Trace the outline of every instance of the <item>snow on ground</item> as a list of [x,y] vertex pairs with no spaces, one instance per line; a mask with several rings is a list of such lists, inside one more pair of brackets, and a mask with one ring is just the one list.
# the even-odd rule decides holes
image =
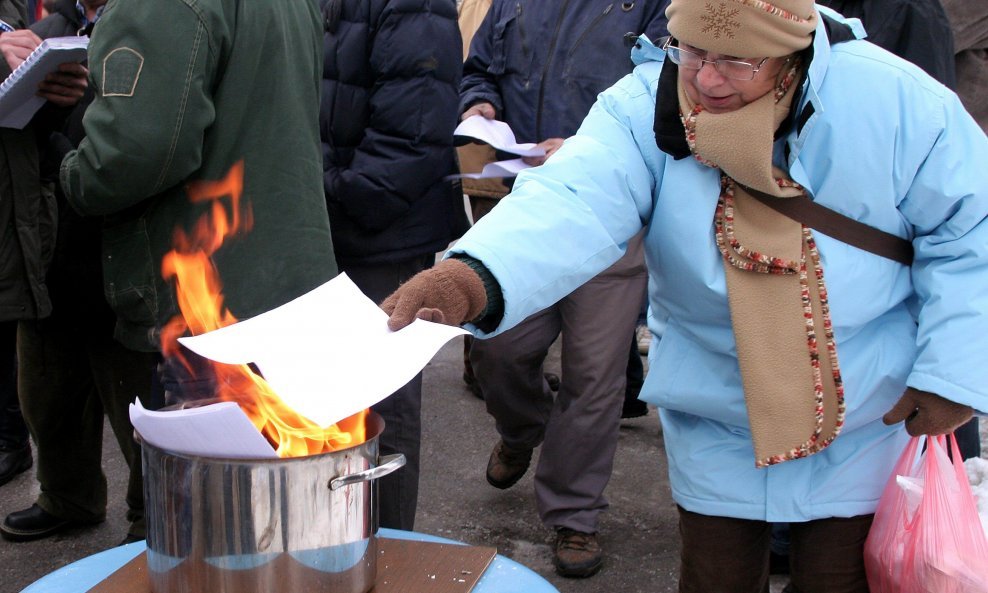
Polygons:
[[982,458],[970,458],[963,463],[967,472],[978,507],[978,512],[987,535],[988,533],[988,459]]

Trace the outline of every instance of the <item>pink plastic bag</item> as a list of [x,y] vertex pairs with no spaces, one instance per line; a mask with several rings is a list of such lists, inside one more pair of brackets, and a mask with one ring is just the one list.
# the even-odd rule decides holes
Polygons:
[[[898,461],[880,499],[872,526],[865,544],[865,560],[870,593],[988,593],[988,545],[962,462],[956,454],[952,463],[948,457],[945,436],[918,437],[911,440]],[[918,450],[923,438],[927,444],[925,453]],[[950,435],[952,450],[957,451],[956,439]]]

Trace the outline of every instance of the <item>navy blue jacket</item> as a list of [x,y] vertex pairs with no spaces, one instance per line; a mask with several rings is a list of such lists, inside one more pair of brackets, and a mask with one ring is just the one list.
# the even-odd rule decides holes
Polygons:
[[507,122],[520,142],[539,142],[548,138],[565,138],[574,134],[600,93],[632,70],[630,51],[636,37],[644,33],[653,42],[668,34],[665,10],[669,0],[496,0],[473,38],[460,89],[460,113],[475,103],[490,102],[497,111],[497,119]]
[[460,185],[443,179],[457,171],[452,135],[458,119],[458,87],[461,75],[461,42],[454,0],[364,0],[357,2],[321,0],[326,28],[320,122],[324,165],[324,184],[336,256],[340,265],[395,262],[442,250],[468,227]]

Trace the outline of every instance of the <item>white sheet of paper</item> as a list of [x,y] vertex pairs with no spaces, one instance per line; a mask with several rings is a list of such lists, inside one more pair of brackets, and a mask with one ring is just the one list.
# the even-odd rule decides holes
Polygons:
[[489,120],[480,115],[474,115],[462,121],[454,130],[454,137],[458,136],[472,138],[486,143],[499,150],[522,156],[545,156],[545,150],[533,143],[517,143],[514,133],[506,122],[495,120]]
[[132,424],[143,440],[157,447],[170,452],[219,458],[277,458],[276,452],[235,402],[221,402],[204,406],[171,411],[150,411],[145,409],[139,400],[129,405],[129,414]]
[[363,294],[345,274],[341,275],[286,304],[255,317],[199,336],[179,338],[183,345],[204,357],[227,364],[254,363],[266,380],[287,405],[322,427],[327,427],[382,400],[412,379],[449,339],[469,332],[461,328],[418,320],[396,333],[387,328],[387,314]]
[[520,158],[507,160],[492,162],[485,165],[481,172],[477,173],[456,174],[446,178],[468,178],[475,179],[494,178],[513,177],[517,176],[520,171],[531,167]]

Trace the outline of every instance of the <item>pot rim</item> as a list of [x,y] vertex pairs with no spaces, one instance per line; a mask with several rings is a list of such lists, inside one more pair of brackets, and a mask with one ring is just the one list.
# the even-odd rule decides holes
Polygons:
[[[385,422],[381,415],[369,408],[365,422],[367,426],[367,434],[364,441],[345,448],[312,455],[293,457],[258,458],[252,457],[215,457],[177,452],[161,447],[145,441],[135,427],[133,431],[134,439],[141,448],[146,448],[173,457],[191,461],[200,461],[233,465],[244,465],[297,463],[318,460],[328,456],[337,456],[349,452],[377,439],[384,432]],[[225,401],[219,398],[211,398],[190,401],[162,408],[161,412],[171,409],[184,409],[190,407],[199,407]]]

